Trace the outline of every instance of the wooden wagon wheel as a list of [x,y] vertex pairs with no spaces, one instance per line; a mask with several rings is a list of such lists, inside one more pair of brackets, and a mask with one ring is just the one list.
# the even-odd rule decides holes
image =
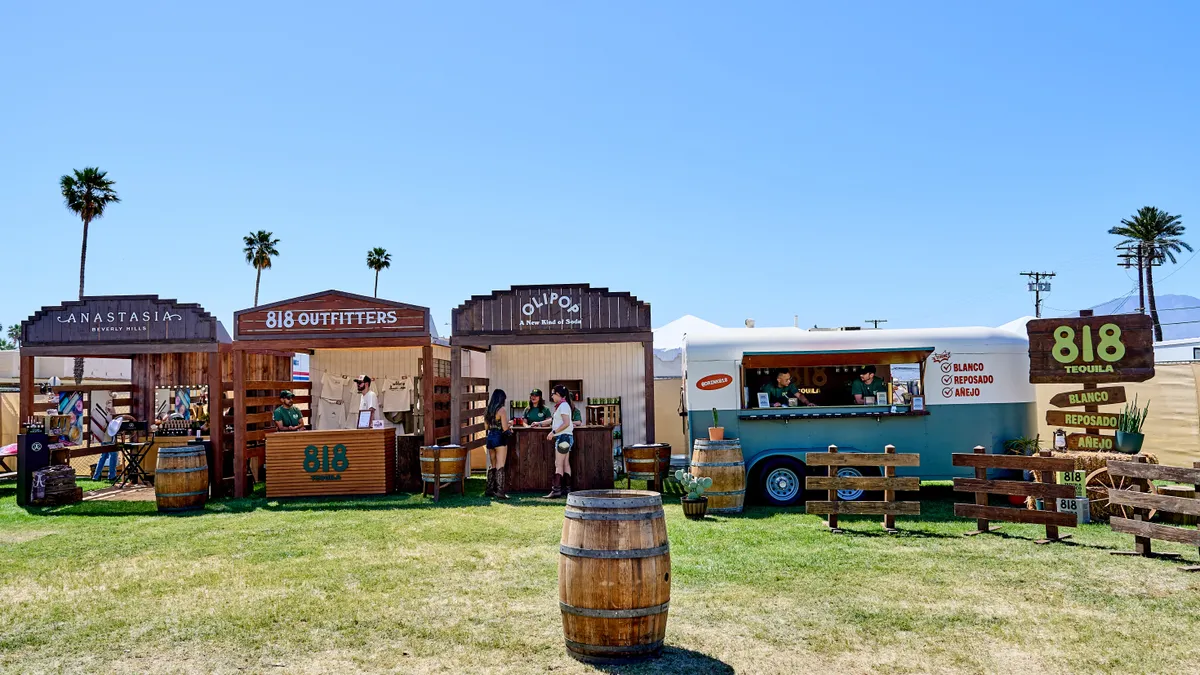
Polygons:
[[[1088,474],[1085,481],[1085,489],[1089,502],[1089,506],[1093,519],[1115,516],[1126,518],[1133,518],[1135,509],[1131,506],[1110,504],[1107,493],[1112,489],[1129,489],[1136,484],[1143,493],[1152,493],[1156,492],[1152,484],[1145,479],[1126,477],[1122,476],[1115,478],[1109,474],[1106,466]],[[1146,519],[1152,519],[1158,510],[1152,509]]]

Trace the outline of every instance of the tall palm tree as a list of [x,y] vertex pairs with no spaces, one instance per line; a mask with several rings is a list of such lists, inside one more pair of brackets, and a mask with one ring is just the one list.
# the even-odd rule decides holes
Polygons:
[[19,346],[21,337],[21,324],[14,324],[7,329],[7,338],[15,345]]
[[244,237],[244,251],[247,263],[253,266],[257,270],[254,298],[254,306],[258,305],[259,294],[262,270],[272,268],[272,258],[280,254],[276,248],[280,240],[273,238],[273,233],[260,230]]
[[1124,238],[1118,246],[1136,246],[1139,261],[1144,269],[1145,281],[1156,341],[1163,341],[1163,333],[1157,309],[1153,281],[1153,267],[1168,258],[1173,264],[1177,262],[1175,255],[1183,249],[1192,252],[1192,247],[1181,239],[1185,232],[1181,216],[1170,214],[1155,207],[1142,207],[1132,218],[1123,219],[1120,226],[1111,227],[1109,233]]
[[[63,175],[60,179],[60,186],[65,206],[83,221],[83,230],[80,266],[79,299],[83,300],[85,288],[85,274],[89,226],[92,221],[103,216],[108,205],[121,202],[113,187],[116,183],[106,178],[106,172],[100,170],[96,167],[86,167],[82,170],[73,170],[71,175]],[[76,384],[82,383],[84,366],[83,359],[76,357],[74,365],[74,373]]]
[[391,256],[384,248],[376,247],[367,253],[367,267],[375,271],[374,297],[378,298],[378,280],[380,271],[390,267]]

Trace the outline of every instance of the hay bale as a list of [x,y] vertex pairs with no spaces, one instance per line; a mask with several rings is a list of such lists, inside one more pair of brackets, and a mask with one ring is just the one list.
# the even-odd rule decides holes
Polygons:
[[[1135,457],[1140,456],[1145,458],[1148,464],[1159,464],[1158,458],[1150,453],[1141,453],[1134,455],[1112,452],[1082,451],[1067,450],[1069,451],[1052,451],[1052,457],[1069,457],[1073,459],[1076,470],[1082,470],[1089,476],[1102,469],[1107,469],[1108,460],[1121,461],[1135,461]],[[1089,500],[1089,509],[1092,520],[1105,520],[1114,515],[1121,515],[1121,508],[1112,506],[1107,503],[1107,489],[1102,486],[1089,485],[1086,489],[1086,495]],[[1035,509],[1035,499],[1027,498],[1026,505],[1029,509]],[[1041,471],[1035,471],[1034,475],[1039,482],[1044,480]],[[1148,483],[1142,487],[1148,490]]]

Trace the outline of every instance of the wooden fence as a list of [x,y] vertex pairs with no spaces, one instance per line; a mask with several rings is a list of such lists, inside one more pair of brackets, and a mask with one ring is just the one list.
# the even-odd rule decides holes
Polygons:
[[[1134,551],[1112,552],[1119,555],[1134,555],[1178,558],[1180,554],[1152,552],[1151,540],[1156,539],[1200,547],[1200,530],[1148,522],[1150,510],[1196,516],[1200,516],[1200,500],[1143,492],[1140,485],[1133,483],[1126,489],[1109,489],[1109,499],[1112,504],[1133,507],[1133,518],[1112,516],[1109,522],[1113,531],[1134,535]],[[1192,468],[1178,467],[1145,463],[1145,459],[1139,456],[1136,461],[1108,461],[1108,473],[1115,477],[1125,477],[1153,481],[1158,480],[1192,484],[1200,491],[1200,462],[1195,462]],[[1200,565],[1181,568],[1189,572],[1200,571]]]
[[[828,501],[806,501],[806,513],[827,515],[829,528],[836,533],[843,532],[838,527],[838,514],[884,515],[883,528],[890,533],[895,533],[895,515],[920,515],[920,502],[900,502],[895,500],[896,491],[918,491],[920,482],[919,477],[895,477],[895,466],[919,467],[920,458],[918,454],[897,454],[893,445],[887,445],[883,453],[839,453],[836,445],[830,445],[827,453],[808,453],[805,460],[808,466],[827,466],[831,476],[806,476],[806,489],[811,490],[828,490]],[[844,501],[839,499],[837,490],[864,490],[885,492],[883,501]],[[835,475],[838,467],[860,467],[883,466],[884,476],[870,476],[841,477]]]
[[[1075,486],[1056,484],[1056,471],[1074,471],[1074,460],[1070,458],[1054,458],[1049,451],[1043,451],[1036,456],[986,454],[985,448],[977,445],[972,453],[957,453],[952,455],[953,466],[974,467],[975,478],[954,478],[955,492],[975,492],[974,504],[956,503],[954,509],[955,516],[977,519],[977,530],[965,534],[971,536],[996,530],[990,526],[990,520],[1045,525],[1046,537],[1034,543],[1042,544],[1060,541],[1071,535],[1059,536],[1058,527],[1076,527],[1077,514],[1057,512],[1057,498],[1075,498]],[[989,505],[989,494],[1042,498],[1045,510],[1034,510],[1021,507],[998,507]],[[1042,481],[988,480],[987,473],[988,468],[1041,472]]]

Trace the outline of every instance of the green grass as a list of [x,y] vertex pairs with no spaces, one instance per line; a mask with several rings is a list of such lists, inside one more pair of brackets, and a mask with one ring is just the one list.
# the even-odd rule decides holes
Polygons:
[[[0,671],[9,672],[293,673],[298,672],[576,673],[594,670],[564,656],[557,600],[557,560],[563,505],[526,496],[504,504],[479,499],[476,479],[467,498],[449,497],[439,505],[411,496],[338,501],[245,499],[216,502],[197,516],[157,516],[152,503],[101,502],[26,511],[15,506],[12,486],[0,490]],[[667,654],[660,660],[618,672],[887,673],[964,672],[1192,672],[1200,658],[1200,576],[1182,573],[1177,562],[1110,556],[1109,551],[1130,549],[1132,539],[1096,524],[1079,528],[1069,543],[1036,546],[1041,528],[1006,524],[1001,534],[964,538],[975,522],[953,518],[945,487],[938,487],[920,519],[900,517],[898,535],[883,534],[875,517],[842,518],[847,534],[831,535],[820,520],[797,509],[750,508],[743,516],[687,521],[675,499],[666,499],[673,571]],[[1195,563],[1197,551],[1158,543]]]

